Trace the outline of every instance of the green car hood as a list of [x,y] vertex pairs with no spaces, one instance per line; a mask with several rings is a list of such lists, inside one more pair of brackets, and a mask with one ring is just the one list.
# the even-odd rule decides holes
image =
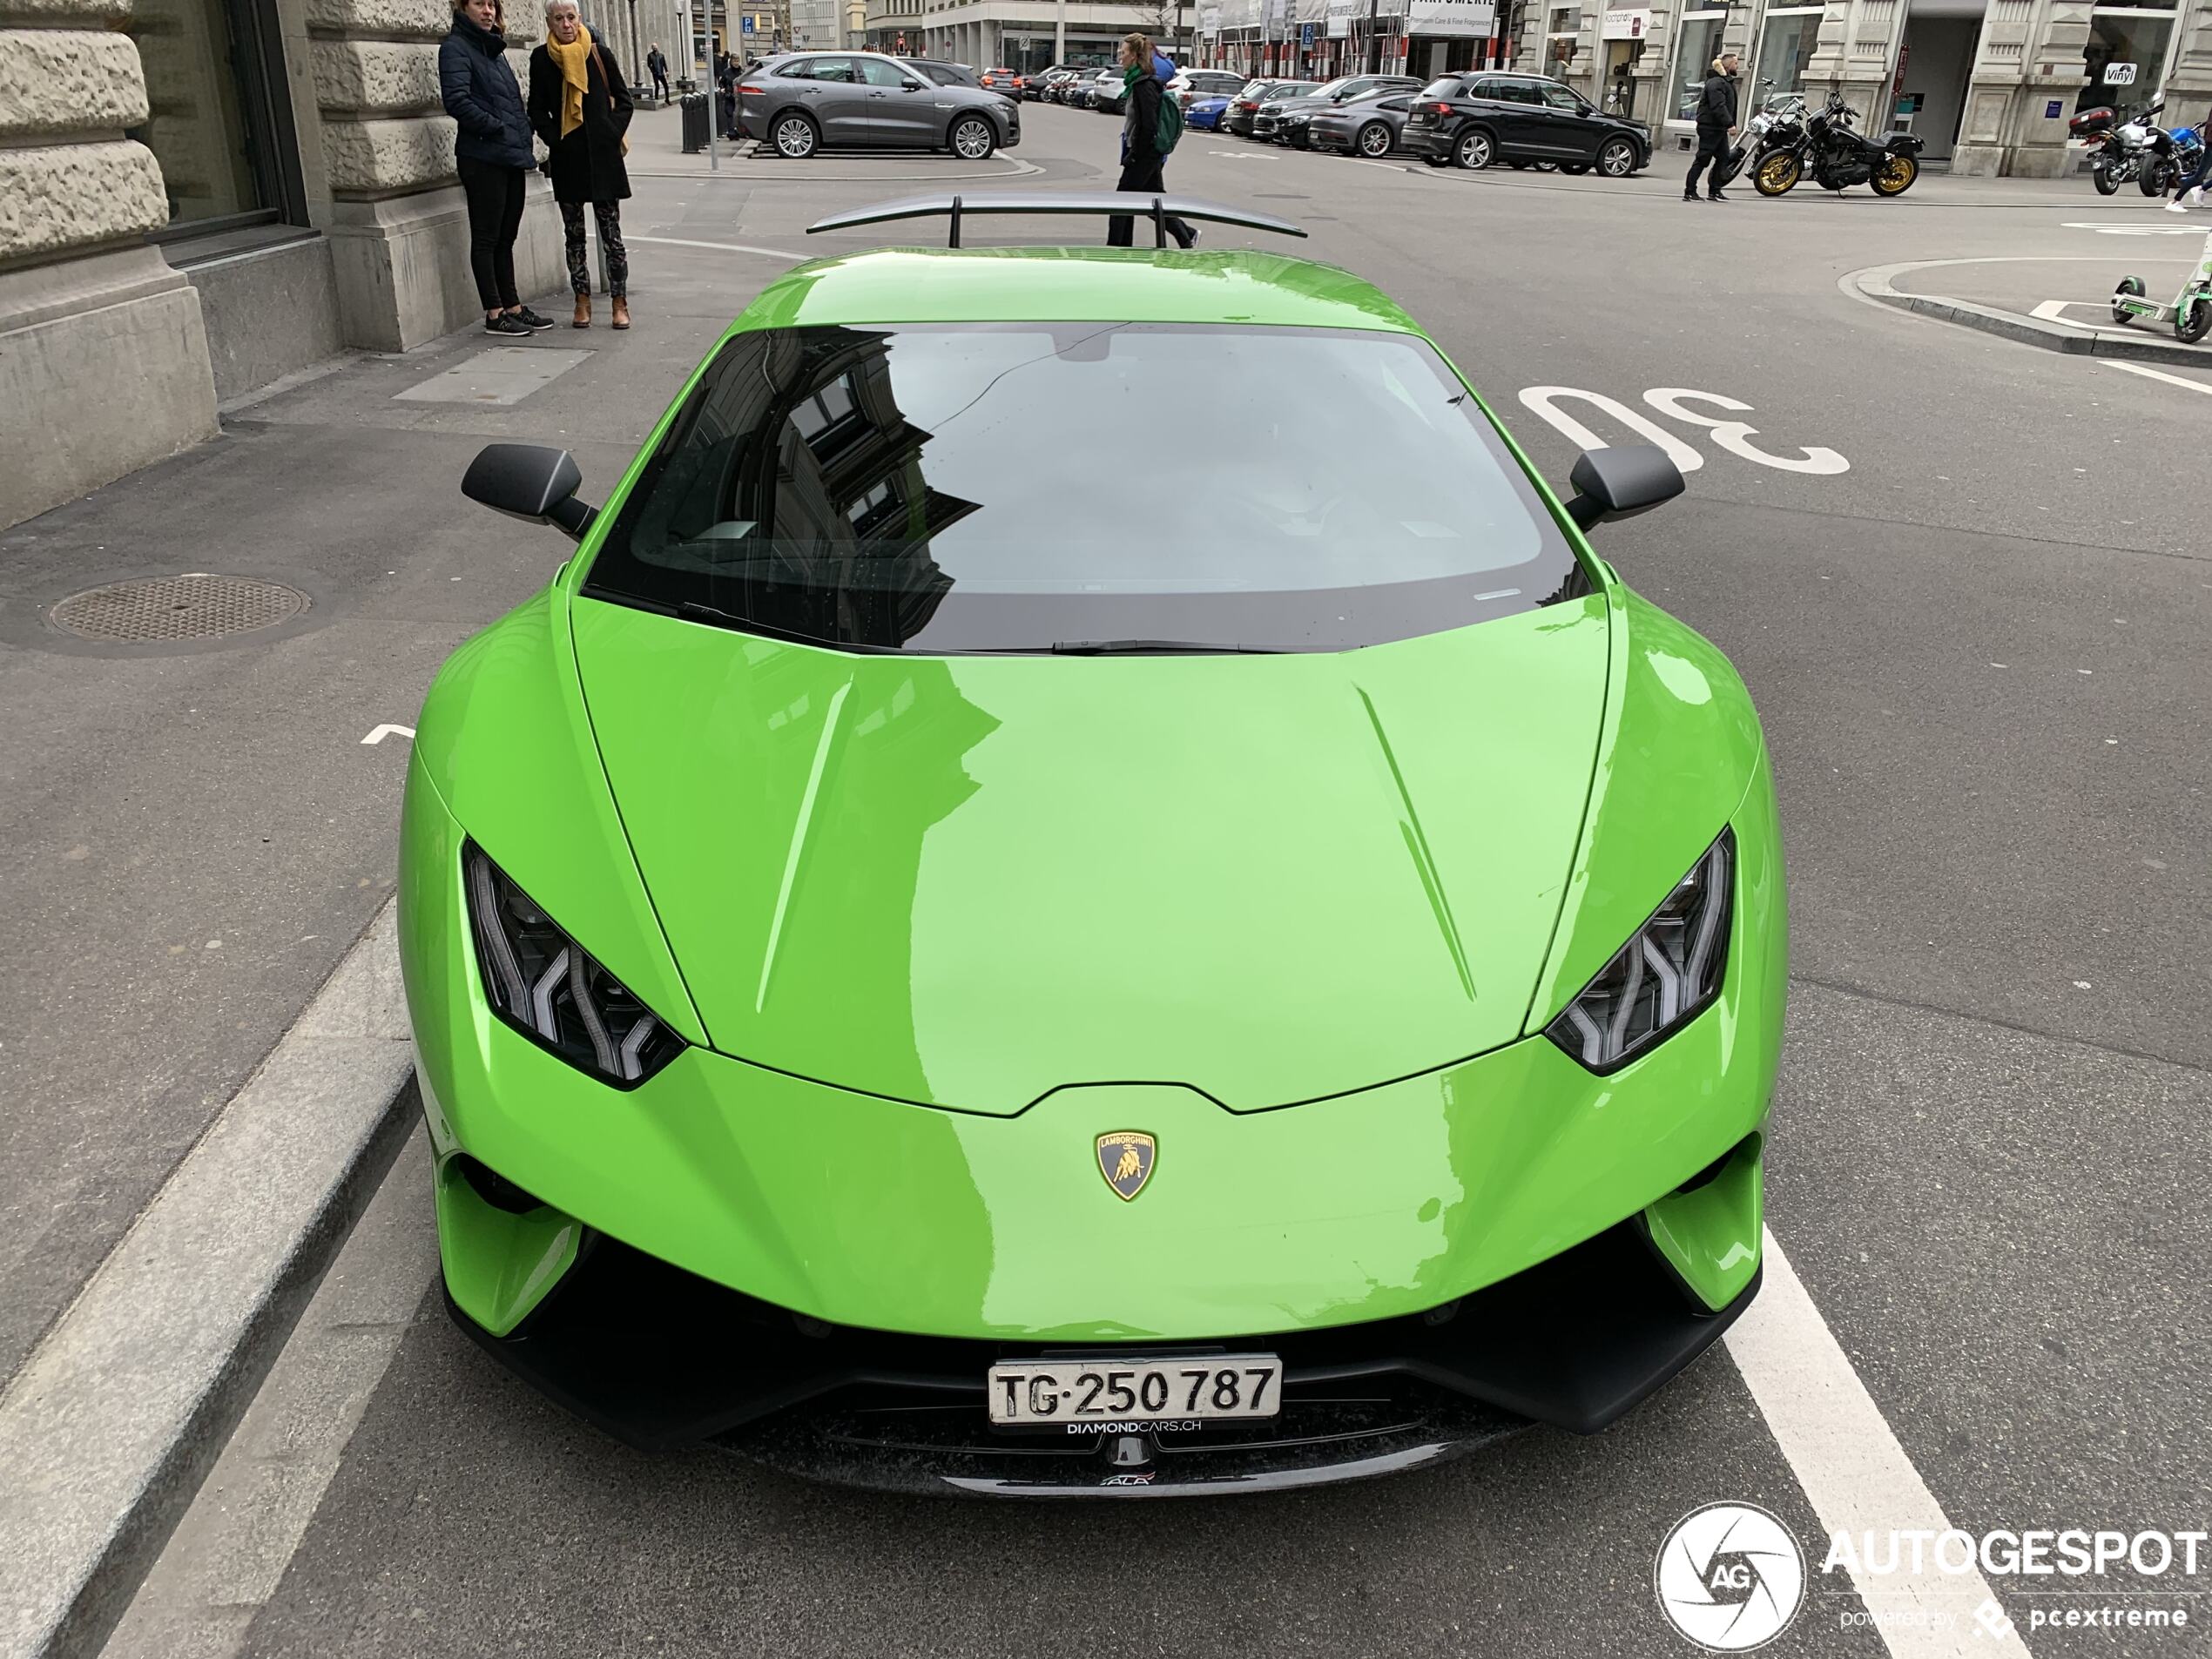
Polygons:
[[895,1099],[1006,1116],[1068,1085],[1139,1082],[1184,1084],[1239,1112],[1309,1102],[1441,1066],[1516,1040],[1548,957],[1585,815],[1606,702],[1609,620],[1596,596],[1467,629],[1345,653],[1129,658],[853,655],[787,644],[577,597],[570,613],[580,684],[622,822],[685,983],[714,1049],[760,1066]]

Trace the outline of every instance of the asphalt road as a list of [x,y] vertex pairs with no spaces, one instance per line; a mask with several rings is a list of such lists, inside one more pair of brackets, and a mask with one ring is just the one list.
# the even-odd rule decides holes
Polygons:
[[[1169,171],[1177,191],[1251,203],[1309,226],[1308,253],[1372,278],[1425,321],[1551,476],[1563,480],[1583,427],[1617,434],[1623,408],[1699,456],[1685,501],[1602,536],[1622,574],[1730,651],[1758,701],[1776,759],[1791,885],[1794,999],[1769,1168],[1769,1222],[1857,1376],[1939,1509],[1959,1528],[2202,1528],[2212,1479],[2212,1221],[2202,1180],[2212,1156],[2212,835],[2206,831],[2212,490],[2188,438],[2212,411],[2212,374],[2161,379],[2020,347],[1845,297],[1845,272],[1905,260],[2080,258],[2094,293],[2155,246],[2099,230],[2168,216],[2072,187],[1929,179],[1912,195],[1682,205],[1670,170],[1624,184],[1298,156],[1192,132]],[[14,1364],[365,921],[391,880],[403,743],[361,744],[378,722],[406,722],[442,653],[545,579],[564,544],[467,509],[451,480],[486,438],[556,438],[609,477],[713,333],[793,253],[888,239],[799,234],[815,214],[919,188],[952,162],[732,165],[718,179],[666,157],[628,208],[637,330],[543,339],[594,354],[509,410],[392,401],[485,342],[355,365],[244,410],[221,442],[0,537],[0,681],[11,712],[0,868],[12,894],[0,1000],[14,1112],[0,1173],[3,1367]],[[1229,1504],[1033,1509],[895,1501],[806,1487],[709,1457],[638,1457],[598,1438],[498,1372],[450,1328],[433,1294],[419,1167],[408,1163],[343,1267],[381,1311],[295,1341],[284,1402],[253,1455],[308,1470],[281,1527],[217,1502],[196,1508],[118,1641],[118,1652],[448,1653],[1688,1653],[1653,1606],[1652,1554],[1677,1517],[1716,1500],[1763,1504],[1818,1552],[1812,1488],[1833,1475],[1791,1453],[1724,1350],[1609,1433],[1586,1441],[1539,1431],[1446,1468],[1364,1488]],[[97,578],[177,565],[176,527],[206,525],[188,567],[280,575],[315,595],[312,626],[248,649],[125,658],[57,647],[32,610]],[[2194,1580],[1999,1586],[2035,1654],[2212,1652],[2212,1570]],[[1035,109],[1021,155],[1049,184],[1111,183],[1112,122]],[[1775,1653],[1876,1653],[1859,1598],[1829,1577]],[[2053,1587],[2089,1603],[2195,1607],[2188,1630],[2027,1631]],[[1227,396],[1194,406],[1193,431],[1236,413]]]

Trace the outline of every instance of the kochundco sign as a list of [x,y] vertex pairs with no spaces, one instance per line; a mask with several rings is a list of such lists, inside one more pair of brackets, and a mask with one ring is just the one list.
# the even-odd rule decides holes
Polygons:
[[1406,31],[1410,36],[1488,38],[1494,31],[1495,0],[1407,0]]

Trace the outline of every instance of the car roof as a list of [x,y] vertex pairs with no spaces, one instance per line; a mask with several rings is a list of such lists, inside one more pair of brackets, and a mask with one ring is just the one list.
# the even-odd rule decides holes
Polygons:
[[891,248],[839,256],[796,267],[765,288],[737,321],[740,328],[946,322],[1112,320],[1315,327],[1418,334],[1420,329],[1402,308],[1365,280],[1333,266],[1271,252],[1235,250],[1151,261],[1094,245],[1009,248]]

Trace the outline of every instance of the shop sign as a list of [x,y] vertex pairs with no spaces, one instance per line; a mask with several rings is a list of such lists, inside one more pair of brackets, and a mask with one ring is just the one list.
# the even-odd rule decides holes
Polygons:
[[1326,37],[1332,39],[1349,39],[1357,7],[1357,0],[1327,0],[1325,15]]
[[1602,15],[1600,39],[1608,41],[1615,40],[1642,41],[1650,36],[1652,12],[1648,9],[1607,10]]
[[2105,65],[2102,78],[2104,85],[2128,85],[2135,83],[2138,65],[2132,62],[2111,62]]
[[1489,38],[1494,32],[1495,0],[1406,0],[1406,28],[1408,35],[1437,37]]

